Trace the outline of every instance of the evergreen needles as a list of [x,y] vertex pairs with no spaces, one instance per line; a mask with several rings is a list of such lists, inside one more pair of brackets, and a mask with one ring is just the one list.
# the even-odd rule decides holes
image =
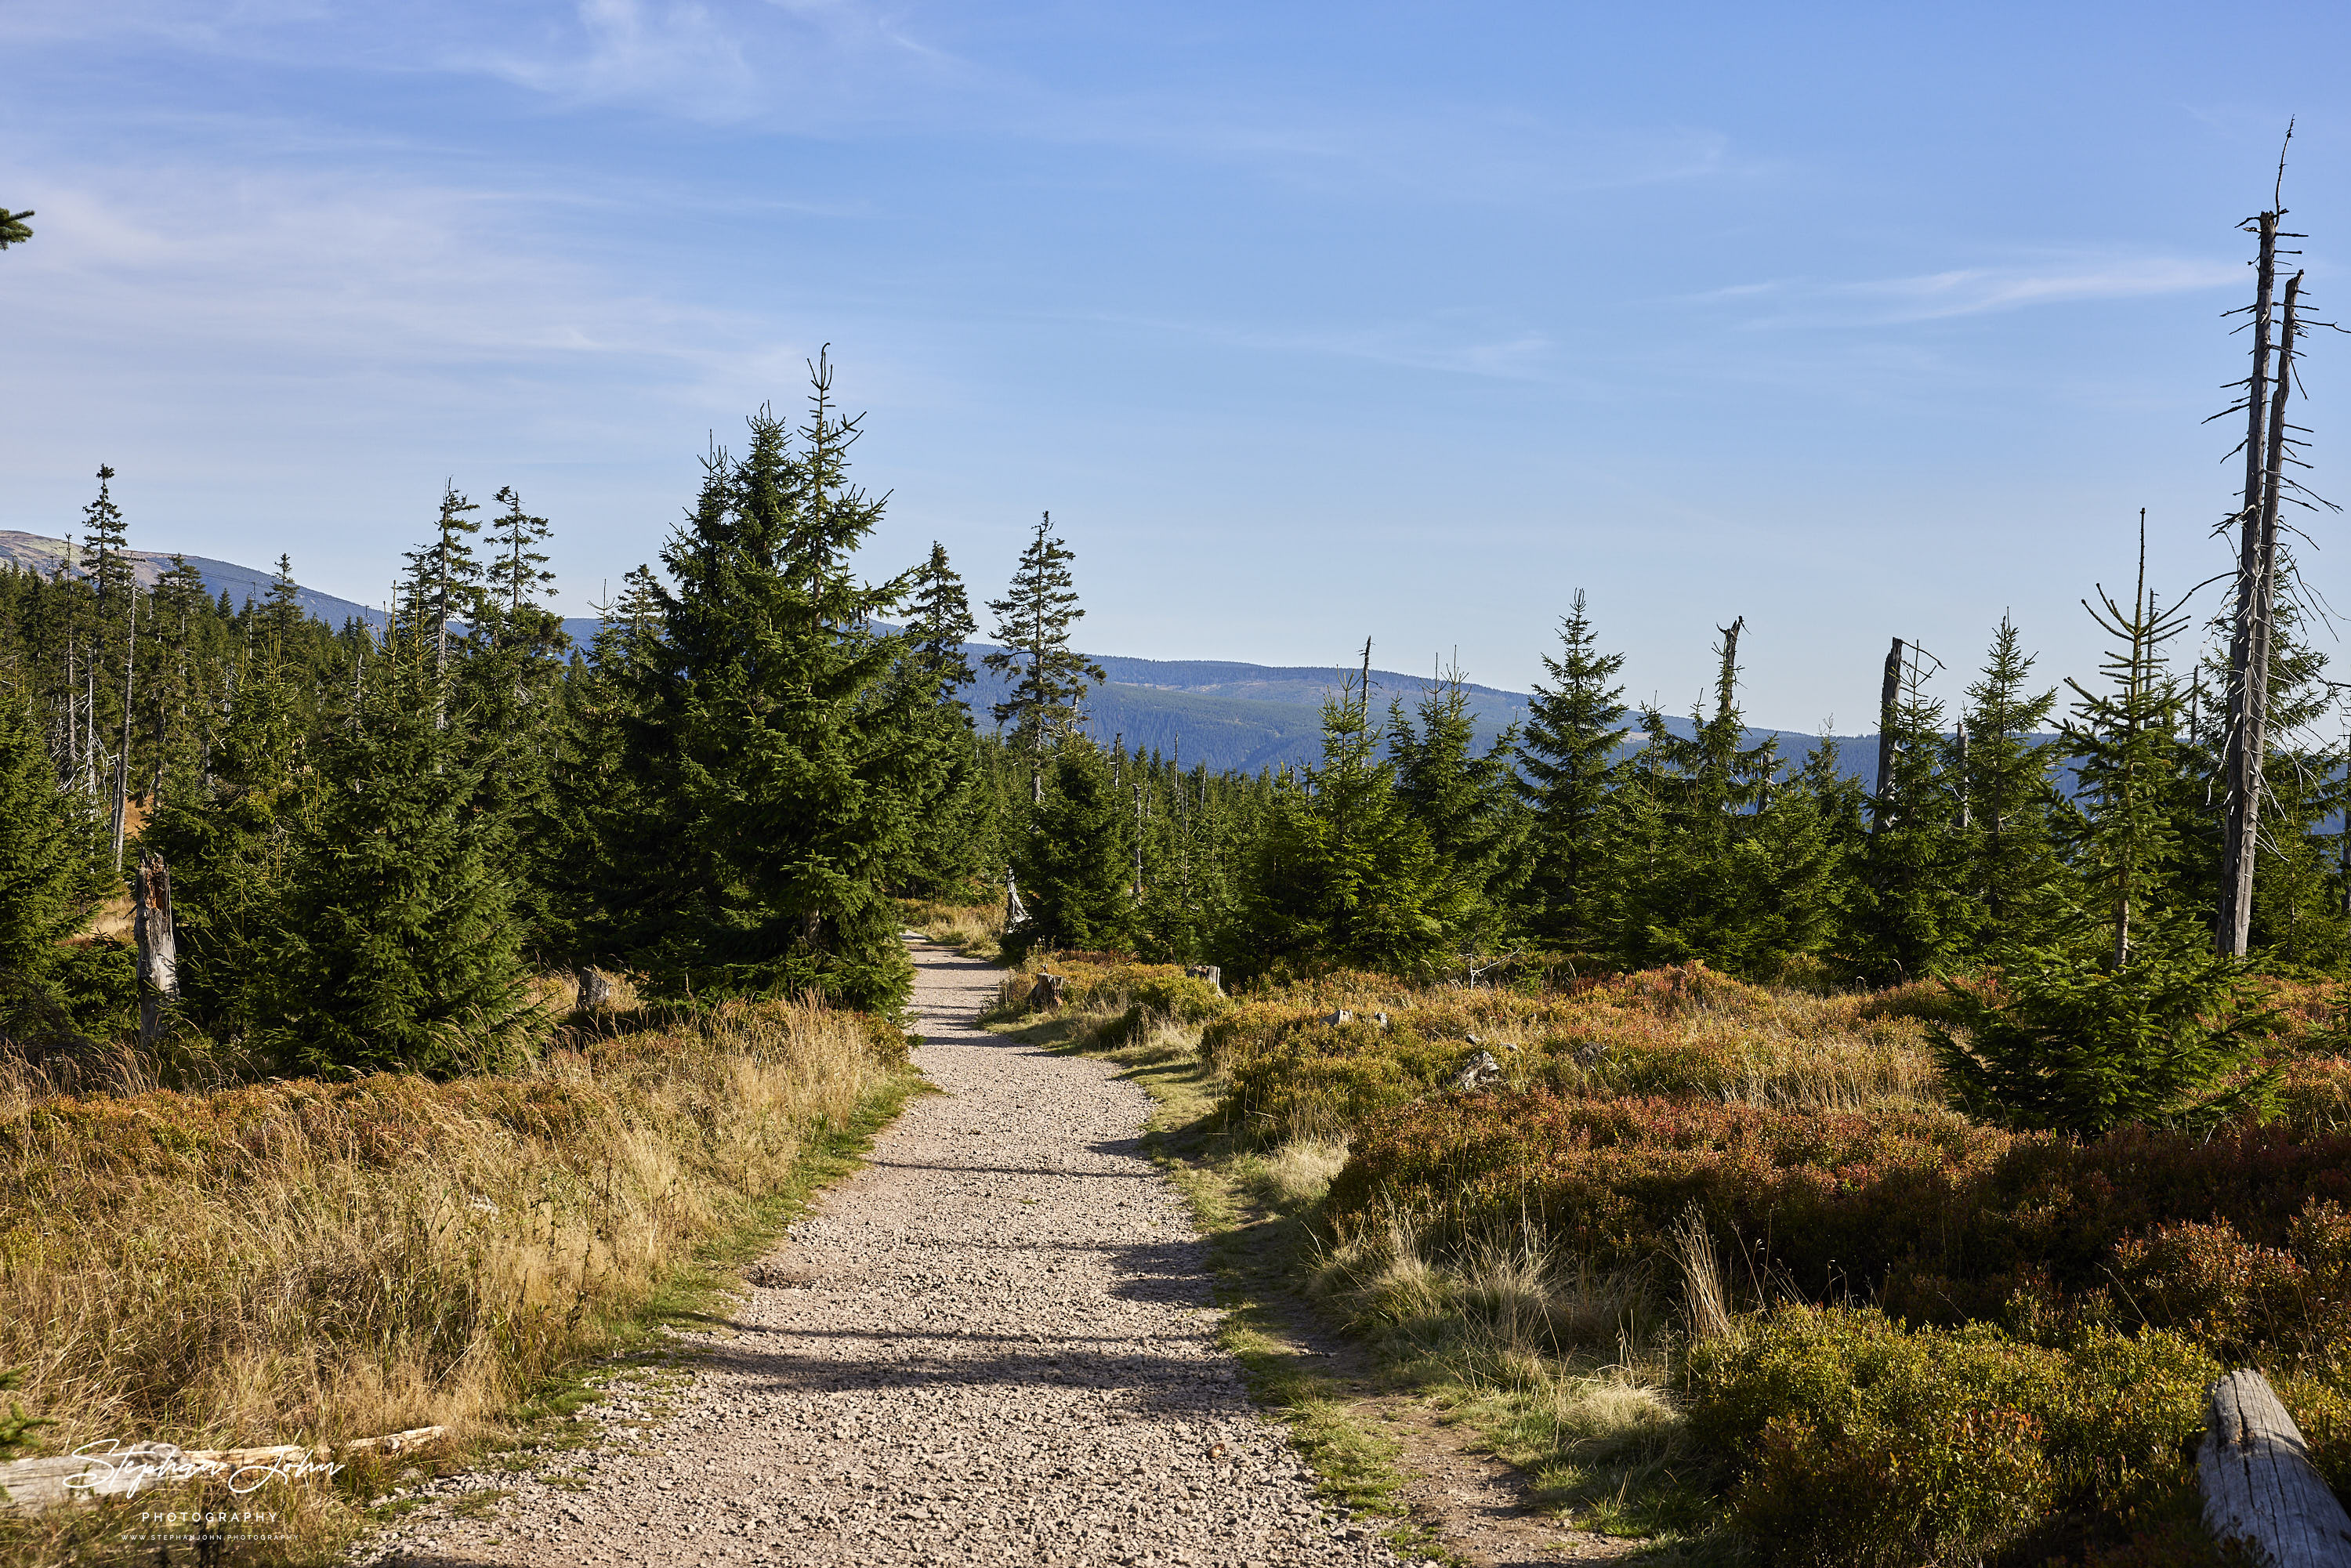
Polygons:
[[2250,983],[2237,962],[2190,949],[2143,955],[2128,967],[2114,967],[2095,957],[2043,950],[2022,952],[2001,977],[2002,1003],[1947,982],[1959,1030],[1938,1025],[1932,1031],[1938,1057],[1959,1103],[1972,1112],[2015,1125],[2093,1137],[2126,1123],[2199,1127],[2265,1103],[2272,1082],[2267,1075],[2241,1076],[2259,1038],[2276,1023],[2273,1014],[2245,1005]]

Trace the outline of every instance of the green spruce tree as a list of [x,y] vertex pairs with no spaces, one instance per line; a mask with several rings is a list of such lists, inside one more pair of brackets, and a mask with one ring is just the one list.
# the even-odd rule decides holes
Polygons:
[[1421,825],[1460,894],[1456,923],[1446,936],[1460,953],[1486,952],[1502,936],[1523,870],[1520,853],[1527,825],[1516,798],[1511,763],[1518,733],[1510,726],[1482,756],[1475,750],[1474,721],[1460,672],[1456,668],[1427,687],[1411,717],[1398,702],[1390,708],[1389,755],[1396,769],[1396,789],[1407,810]]
[[20,701],[0,699],[0,1032],[24,1043],[69,1034],[90,1019],[76,1007],[78,987],[67,971],[73,956],[60,945],[81,925],[108,886],[96,853],[97,827],[85,797],[59,791],[52,765]]
[[1044,798],[1034,812],[1017,866],[1020,894],[1031,918],[1028,930],[1008,934],[1013,951],[1039,944],[1050,947],[1107,948],[1123,946],[1131,939],[1133,906],[1129,893],[1125,804],[1101,748],[1085,736],[1066,736],[1055,749]]
[[997,621],[995,634],[1002,646],[984,656],[983,664],[1009,682],[1009,692],[990,710],[997,726],[1010,726],[1014,746],[1029,762],[1031,802],[1041,802],[1045,764],[1058,740],[1074,731],[1092,686],[1106,678],[1102,670],[1071,647],[1071,629],[1082,616],[1071,567],[1074,555],[1052,530],[1048,511],[1025,549],[1006,597],[987,603]]
[[1310,966],[1335,963],[1406,975],[1428,972],[1449,950],[1449,934],[1460,927],[1468,904],[1463,890],[1396,789],[1396,767],[1378,756],[1380,739],[1350,681],[1350,691],[1324,702],[1322,758],[1298,781],[1283,777],[1275,782],[1268,820],[1257,846],[1248,939],[1253,961]]
[[1693,713],[1689,737],[1676,735],[1654,709],[1640,716],[1646,741],[1634,792],[1627,801],[1634,827],[1622,877],[1616,952],[1628,967],[1701,961],[1740,974],[1768,977],[1785,958],[1776,870],[1755,846],[1756,831],[1780,768],[1773,737],[1749,742],[1737,695],[1741,619],[1722,630],[1713,714]]
[[2164,611],[2146,584],[2143,523],[2137,583],[2127,610],[2102,590],[2092,617],[2113,642],[2101,664],[2107,689],[2094,692],[2069,678],[2077,701],[2063,727],[2061,745],[2076,775],[2074,808],[2068,825],[2068,857],[2083,884],[2090,915],[2103,931],[2103,960],[2113,970],[2126,967],[2143,946],[2163,953],[2199,946],[2190,918],[2167,897],[2182,848],[2176,824],[2182,798],[2196,787],[2182,767],[2180,695],[2168,673],[2163,649],[2189,622],[2178,611]]
[[533,1013],[512,908],[513,890],[494,859],[499,835],[475,806],[480,764],[438,669],[438,624],[401,623],[366,671],[358,704],[316,737],[316,792],[294,824],[291,887],[269,956],[270,1016],[263,1036],[285,1062],[307,1073],[404,1070],[443,1075],[507,1065],[526,1049]]
[[1518,758],[1519,788],[1529,814],[1527,872],[1521,896],[1529,925],[1542,937],[1574,950],[1591,949],[1604,942],[1608,925],[1609,882],[1619,825],[1613,798],[1626,771],[1618,754],[1627,735],[1622,687],[1614,683],[1625,657],[1599,652],[1581,589],[1562,625],[1561,656],[1542,656],[1550,684],[1536,684]]
[[2036,694],[2027,689],[2033,659],[2022,650],[2017,628],[2004,614],[1978,681],[1968,688],[1969,706],[1962,717],[1966,745],[1953,758],[1962,795],[1958,832],[1966,946],[1976,952],[1996,954],[2056,940],[2074,903],[2065,886],[2067,873],[2058,855],[2054,819],[2062,803],[2051,776],[2056,752],[2036,736],[2047,727],[2058,694],[2053,687]]
[[960,695],[975,679],[966,648],[976,628],[964,587],[943,546],[935,541],[929,558],[913,573],[905,664],[899,678],[912,683],[925,695],[924,739],[935,760],[932,789],[916,807],[925,830],[919,834],[903,890],[921,897],[981,897],[991,871],[1000,872],[1004,863],[999,824],[967,701]]
[[906,630],[914,660],[943,699],[952,701],[968,716],[968,706],[959,694],[977,678],[968,662],[967,643],[977,630],[963,581],[953,568],[944,546],[934,540],[929,557],[913,574],[910,604],[914,613]]
[[183,1010],[200,1027],[220,1039],[258,1038],[275,1004],[266,988],[293,873],[294,834],[313,773],[295,674],[278,658],[273,645],[246,660],[227,697],[226,724],[167,774],[159,804],[141,835],[142,845],[163,857],[172,873]]
[[687,878],[692,891],[653,925],[636,921],[648,944],[633,956],[666,987],[696,991],[811,993],[857,1007],[895,1007],[912,980],[890,894],[913,861],[919,803],[936,789],[937,754],[921,742],[929,699],[917,685],[892,677],[904,667],[904,640],[875,632],[872,622],[904,599],[912,576],[868,586],[852,572],[852,555],[881,522],[883,504],[848,483],[846,456],[859,428],[832,404],[829,361],[811,365],[810,418],[797,433],[765,410],[750,420],[751,444],[739,463],[714,455],[698,507],[663,552],[671,584],[652,583],[661,636],[650,660],[632,668],[626,732],[640,756],[629,768],[657,800],[671,876]]
[[1954,747],[1943,731],[1944,706],[1925,690],[1932,656],[1913,644],[1903,666],[1891,730],[1891,769],[1871,797],[1872,828],[1865,851],[1863,874],[1869,894],[1856,950],[1865,974],[1883,981],[1924,977],[1947,965],[1963,951],[1968,912],[1959,817],[1964,785],[1952,765]]

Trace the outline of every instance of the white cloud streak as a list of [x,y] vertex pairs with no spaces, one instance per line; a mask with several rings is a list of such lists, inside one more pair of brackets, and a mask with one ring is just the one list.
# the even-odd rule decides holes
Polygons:
[[2242,265],[2159,256],[2111,256],[2057,259],[2039,265],[1966,267],[1891,278],[1833,283],[1799,278],[1732,285],[1692,296],[1689,304],[1767,308],[1744,324],[1753,328],[1884,327],[2002,312],[2051,304],[2116,301],[2220,288],[2243,281]]

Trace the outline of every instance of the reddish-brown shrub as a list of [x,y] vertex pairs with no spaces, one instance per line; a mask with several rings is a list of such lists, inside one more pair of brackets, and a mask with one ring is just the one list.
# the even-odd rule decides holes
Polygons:
[[2351,1197],[2351,1136],[2298,1138],[2284,1129],[2235,1128],[2210,1140],[2134,1128],[2089,1143],[1999,1132],[1940,1113],[1818,1113],[1667,1100],[1602,1100],[1539,1092],[1432,1098],[1373,1118],[1331,1193],[1330,1212],[1339,1223],[1394,1203],[1461,1234],[1531,1216],[1563,1243],[1596,1259],[1632,1262],[1665,1250],[1668,1228],[1694,1205],[1730,1247],[1735,1283],[1782,1280],[1813,1300],[1877,1299],[1907,1318],[1945,1321],[1997,1316],[2018,1291],[2102,1301],[2121,1275],[2126,1293],[2096,1314],[2185,1327],[2204,1322],[2219,1344],[2316,1348],[2329,1330],[2294,1304],[2307,1271],[2323,1267],[2325,1291],[2351,1271],[2351,1225],[2339,1207]]

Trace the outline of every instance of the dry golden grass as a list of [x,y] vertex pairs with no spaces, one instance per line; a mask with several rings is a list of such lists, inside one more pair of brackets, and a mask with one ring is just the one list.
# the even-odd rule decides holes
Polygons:
[[[336,1440],[435,1424],[476,1433],[496,1423],[532,1385],[594,1350],[703,1244],[746,1222],[760,1202],[789,1187],[814,1144],[899,1079],[904,1048],[896,1032],[859,1015],[788,1004],[731,1005],[643,1027],[578,1035],[520,1073],[441,1082],[384,1074],[342,1083],[287,1080],[213,1091],[60,1094],[26,1070],[0,1078],[0,1364],[25,1370],[25,1405],[57,1422],[42,1437],[53,1451],[104,1437],[162,1439],[197,1448]],[[117,1088],[139,1088],[141,1066],[129,1056],[111,1064]]]

